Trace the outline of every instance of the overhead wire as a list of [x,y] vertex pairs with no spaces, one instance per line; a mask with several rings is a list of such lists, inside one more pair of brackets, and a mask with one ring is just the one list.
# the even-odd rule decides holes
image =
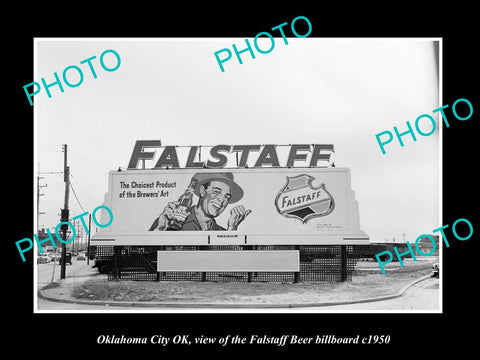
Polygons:
[[69,182],[70,188],[71,188],[74,195],[76,199],[78,204],[84,213],[85,211],[82,206],[78,198],[71,182]]
[[98,202],[98,199],[95,199],[86,189],[78,180],[77,177],[74,177],[73,174],[70,174],[70,176],[73,180],[74,178],[76,182],[85,192],[93,201]]

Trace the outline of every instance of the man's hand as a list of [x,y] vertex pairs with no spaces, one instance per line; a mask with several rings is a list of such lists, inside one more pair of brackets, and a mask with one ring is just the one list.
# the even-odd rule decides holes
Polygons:
[[252,211],[253,210],[245,210],[245,208],[241,205],[232,208],[228,222],[228,226],[227,230],[237,230],[238,226]]
[[178,206],[181,202],[175,201],[173,202],[169,202],[166,206],[161,214],[160,213],[158,224],[158,230],[164,230],[167,226],[171,220],[175,220],[181,223],[183,223],[189,214],[188,212],[184,212],[179,210]]

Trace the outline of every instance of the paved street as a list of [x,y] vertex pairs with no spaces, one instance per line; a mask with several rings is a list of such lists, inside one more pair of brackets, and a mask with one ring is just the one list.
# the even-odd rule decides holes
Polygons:
[[[53,281],[58,281],[60,278],[60,274],[61,268],[58,262],[55,263],[51,262],[47,264],[37,264],[37,283],[40,287],[46,285],[51,282],[52,278],[52,272],[54,276]],[[71,279],[80,276],[88,276],[99,272],[94,268],[92,270],[92,266],[94,263],[94,261],[90,261],[88,266],[86,260],[76,260],[76,258],[72,258],[72,265],[66,264],[66,277]]]
[[71,311],[92,312],[96,312],[101,311],[101,312],[113,310],[113,311],[120,310],[132,310],[132,307],[121,307],[117,306],[113,307],[109,307],[104,305],[87,305],[77,304],[65,303],[50,301],[45,300],[39,297],[37,301],[37,306],[38,310],[55,311]]
[[[419,311],[423,310],[430,311],[434,311],[439,310],[440,298],[439,283],[439,279],[435,278],[430,278],[408,288],[403,296],[389,300],[367,303],[363,303],[343,305],[331,306],[325,307],[309,308],[309,311],[323,310],[336,311],[356,311],[367,310],[394,311],[398,310],[403,311],[407,310]],[[296,311],[306,310],[297,308]]]
[[[95,261],[90,261],[88,266],[86,260],[81,261],[74,258],[72,260],[72,265],[66,264],[66,277],[65,281],[69,282],[74,281],[80,281],[86,278],[94,276],[105,276],[98,273],[97,269],[92,267]],[[47,264],[37,264],[37,284],[38,290],[52,281],[52,273],[55,282],[60,280],[60,265],[52,262]],[[44,300],[39,297],[37,298],[38,310],[94,310],[96,306],[87,305],[71,304],[49,301]],[[105,305],[99,308],[104,309]]]
[[[373,311],[377,310],[384,311],[406,311],[410,310],[415,311],[435,311],[439,310],[439,280],[435,278],[430,278],[415,285],[407,290],[403,296],[394,299],[376,302],[329,306],[313,307],[302,307],[283,309],[252,309],[252,311],[259,312],[283,312],[287,311],[302,312],[339,312],[346,311],[350,312]],[[75,310],[87,312],[108,311],[130,311],[141,312],[158,311],[207,312],[221,309],[196,309],[153,307],[109,306],[101,305],[89,305],[65,303],[52,301],[48,301],[38,297],[37,302],[37,306],[38,310],[64,311],[75,311]],[[85,261],[78,261],[73,258],[71,266],[67,264],[66,271],[66,282],[72,282],[81,281],[92,276],[97,277],[107,277],[98,273],[97,269],[92,268],[93,262],[92,260],[88,266]],[[39,289],[51,282],[53,268],[53,262],[48,264],[40,264],[37,266],[38,282]],[[58,281],[60,277],[60,267],[57,262],[55,265],[54,281]],[[236,309],[223,309],[222,312],[236,312]],[[241,312],[247,312],[251,309],[237,309]]]

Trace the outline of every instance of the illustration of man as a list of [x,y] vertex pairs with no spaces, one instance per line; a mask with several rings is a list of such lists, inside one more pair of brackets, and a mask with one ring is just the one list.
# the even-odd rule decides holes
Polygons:
[[237,230],[239,224],[252,212],[241,205],[237,205],[230,210],[230,216],[228,220],[227,229],[220,226],[216,223],[215,218],[222,214],[228,205],[238,202],[243,196],[243,189],[234,181],[232,173],[196,173],[193,178],[195,185],[193,189],[186,189],[191,193],[192,192],[199,197],[197,205],[190,206],[185,212],[181,210],[181,205],[179,201],[169,202],[160,215],[154,222],[148,231],[163,230],[172,230],[169,226],[173,221],[177,224],[181,224],[179,230],[185,231],[200,230],[204,231],[211,230],[225,230],[232,231]]

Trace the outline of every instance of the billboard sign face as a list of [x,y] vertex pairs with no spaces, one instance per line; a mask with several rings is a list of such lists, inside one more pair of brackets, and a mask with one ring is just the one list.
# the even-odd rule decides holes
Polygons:
[[263,244],[301,244],[368,243],[368,236],[360,230],[357,202],[350,186],[350,171],[346,168],[233,168],[229,169],[188,169],[111,171],[109,175],[109,191],[106,195],[105,203],[114,213],[114,221],[110,226],[95,235],[92,244],[147,245],[176,244]]

